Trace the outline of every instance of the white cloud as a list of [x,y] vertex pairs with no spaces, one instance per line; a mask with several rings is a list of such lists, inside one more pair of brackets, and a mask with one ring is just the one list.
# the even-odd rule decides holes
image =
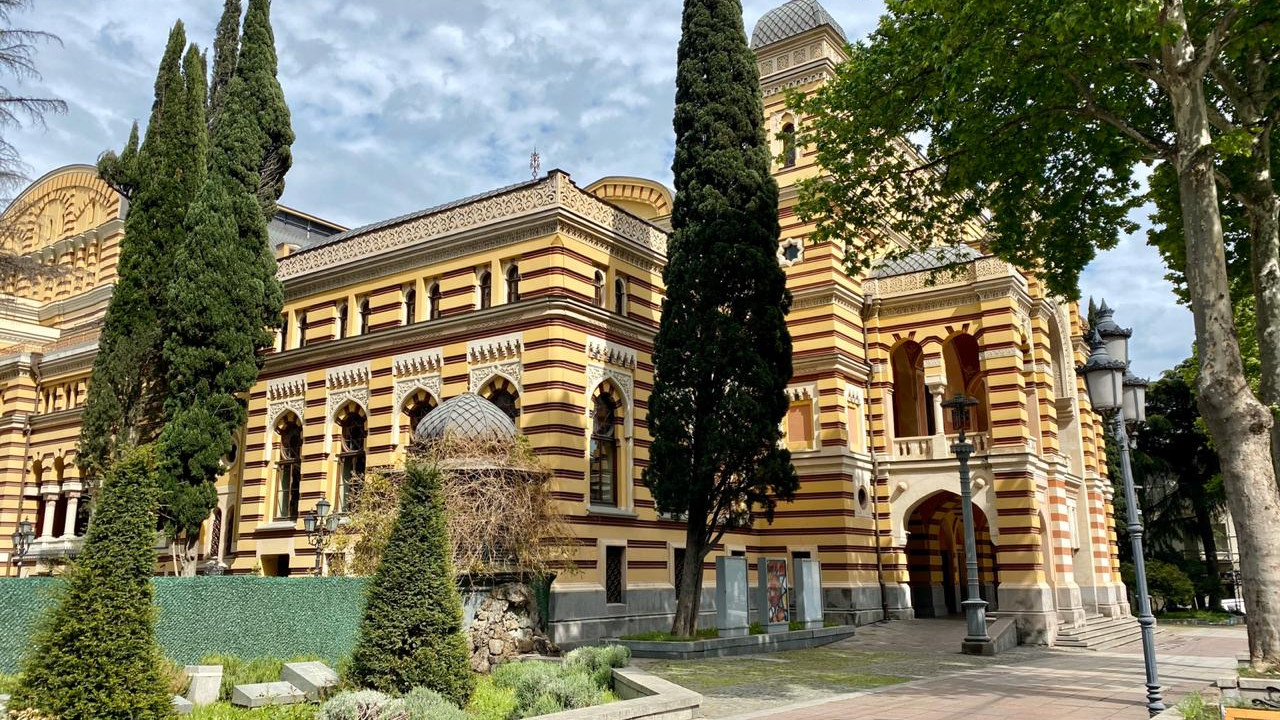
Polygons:
[[[673,140],[671,121],[681,1],[598,0],[550,3],[540,0],[422,1],[276,0],[273,11],[283,84],[298,138],[284,203],[349,225],[373,221],[523,179],[535,144],[543,155],[543,168],[565,168],[582,184],[609,173],[648,176],[669,184]],[[190,40],[208,46],[222,3],[204,0],[61,0],[38,3],[19,22],[62,35],[65,46],[42,48],[37,61],[46,79],[27,88],[62,96],[71,105],[68,115],[49,118],[49,129],[20,131],[14,138],[35,175],[67,163],[93,162],[101,151],[120,147],[134,118],[146,121],[155,69],[173,20],[184,19]],[[1116,304],[1121,320],[1136,325],[1134,353],[1140,371],[1151,375],[1185,356],[1191,340],[1187,312],[1174,304],[1157,257],[1137,239],[1127,239],[1085,274],[1085,291]],[[825,4],[853,39],[866,36],[883,10],[883,2],[830,1]],[[746,31],[780,0],[745,0]]]

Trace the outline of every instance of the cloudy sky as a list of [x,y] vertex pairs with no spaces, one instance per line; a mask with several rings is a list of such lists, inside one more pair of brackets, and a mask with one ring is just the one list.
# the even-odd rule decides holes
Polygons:
[[[275,0],[273,17],[280,57],[280,78],[292,111],[297,140],[283,203],[346,225],[364,224],[526,178],[530,151],[537,145],[545,169],[562,167],[582,185],[607,174],[640,175],[669,183],[674,138],[671,125],[680,0],[558,0],[469,0]],[[172,22],[182,18],[192,42],[210,44],[222,0],[34,0],[34,8],[18,17],[18,23],[56,33],[65,44],[41,49],[37,60],[45,78],[22,89],[49,93],[68,101],[69,113],[49,118],[47,128],[19,132],[15,141],[34,177],[63,164],[93,162],[101,151],[121,146],[134,119],[146,121],[156,67]],[[1084,295],[1103,296],[1120,310],[1117,320],[1135,327],[1133,355],[1137,372],[1153,377],[1188,355],[1192,337],[1190,314],[1175,303],[1157,256],[1138,235],[1098,260],[1085,276]],[[867,35],[883,8],[881,0],[829,0],[825,4],[853,39]],[[744,0],[747,27],[780,0]]]

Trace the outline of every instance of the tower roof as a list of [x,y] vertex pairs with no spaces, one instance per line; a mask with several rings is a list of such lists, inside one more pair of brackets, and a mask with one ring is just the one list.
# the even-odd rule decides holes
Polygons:
[[829,25],[847,43],[847,35],[836,21],[817,0],[792,0],[768,12],[757,22],[751,37],[750,48],[755,49],[790,38],[823,25]]

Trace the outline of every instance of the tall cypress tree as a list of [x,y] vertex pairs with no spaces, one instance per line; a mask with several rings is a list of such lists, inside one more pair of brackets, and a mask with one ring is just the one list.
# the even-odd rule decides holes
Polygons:
[[[258,352],[272,344],[271,328],[279,325],[283,296],[267,234],[267,199],[272,213],[281,190],[293,135],[281,88],[276,77],[276,59],[267,0],[249,0],[237,63],[211,140],[208,177],[187,217],[188,240],[174,256],[174,279],[167,292],[172,327],[163,349],[170,368],[167,423],[160,440],[163,449],[162,484],[184,505],[173,509],[187,540],[188,556],[216,500],[214,485],[234,436],[248,419],[243,396],[256,381],[261,364]],[[263,167],[271,166],[270,183],[264,183]]]
[[[87,480],[99,476],[116,456],[118,445],[149,442],[159,431],[166,391],[167,367],[162,353],[167,283],[172,276],[172,253],[183,242],[186,212],[205,178],[207,137],[203,121],[203,98],[197,108],[190,101],[190,84],[205,87],[202,68],[183,69],[184,29],[180,20],[172,29],[155,84],[155,99],[144,142],[138,147],[136,127],[122,155],[104,154],[99,173],[128,193],[132,200],[122,242],[117,282],[108,308],[91,379],[77,458]],[[199,113],[200,123],[191,122],[192,113]]]
[[776,255],[779,240],[778,189],[772,177],[756,60],[747,43],[739,0],[685,0],[678,58],[675,131],[673,234],[663,275],[667,294],[655,343],[655,384],[649,407],[649,424],[653,438],[645,479],[659,510],[686,519],[686,552],[672,633],[691,637],[696,629],[705,557],[727,530],[761,510],[770,520],[776,500],[792,499],[799,483],[787,451],[779,447],[780,424],[788,407],[784,388],[791,375],[791,341],[784,321],[791,301]]
[[239,48],[240,36],[241,4],[240,0],[225,0],[224,9],[218,25],[213,46],[214,56],[209,91],[208,123],[211,130],[215,126],[224,102],[226,86],[234,74]]
[[163,658],[154,633],[155,617],[152,578],[155,564],[154,535],[157,501],[154,454],[150,446],[123,451],[121,459],[108,469],[97,506],[81,551],[58,594],[57,603],[40,622],[25,659],[20,685],[8,705],[14,710],[33,708],[60,720],[156,720],[172,716],[171,696],[161,672]]

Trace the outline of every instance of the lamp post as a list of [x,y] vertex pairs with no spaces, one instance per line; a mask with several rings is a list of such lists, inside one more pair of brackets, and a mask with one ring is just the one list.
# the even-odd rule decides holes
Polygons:
[[11,535],[15,558],[14,562],[18,577],[21,577],[23,561],[35,539],[34,526],[24,517],[19,523],[18,528]]
[[324,551],[337,527],[339,518],[337,514],[331,514],[331,505],[323,495],[316,504],[315,509],[304,514],[304,529],[309,543],[316,548],[314,573],[318,577],[323,574],[323,559]]
[[962,644],[962,651],[968,654],[982,654],[984,645],[991,643],[987,630],[985,609],[988,603],[980,597],[975,529],[973,513],[969,461],[974,449],[973,445],[967,441],[965,434],[970,416],[970,408],[978,404],[977,399],[961,394],[957,394],[942,404],[951,411],[954,426],[958,433],[957,442],[951,446],[960,463],[959,473],[962,504],[966,564],[967,586],[966,599],[961,603],[966,615],[966,635]]
[[1134,562],[1139,624],[1142,638],[1149,714],[1154,717],[1165,709],[1158,673],[1154,642],[1155,619],[1151,612],[1145,568],[1143,544],[1143,531],[1131,468],[1129,435],[1126,428],[1126,420],[1135,424],[1145,421],[1145,391],[1147,383],[1128,372],[1128,340],[1133,331],[1120,328],[1113,320],[1113,311],[1103,300],[1098,312],[1098,321],[1091,336],[1091,353],[1086,364],[1076,370],[1084,379],[1092,407],[1111,422],[1114,438],[1119,449],[1127,511],[1127,529],[1131,543]]

